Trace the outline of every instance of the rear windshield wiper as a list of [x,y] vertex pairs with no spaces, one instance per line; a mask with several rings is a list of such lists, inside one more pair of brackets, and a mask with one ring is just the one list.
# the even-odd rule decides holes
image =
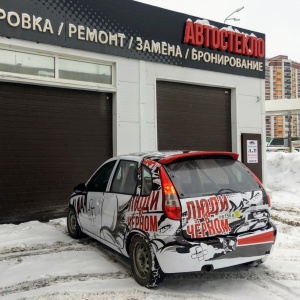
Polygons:
[[229,193],[230,192],[237,193],[237,192],[231,189],[227,188],[223,188],[219,190],[218,193],[219,195],[221,192],[225,192]]

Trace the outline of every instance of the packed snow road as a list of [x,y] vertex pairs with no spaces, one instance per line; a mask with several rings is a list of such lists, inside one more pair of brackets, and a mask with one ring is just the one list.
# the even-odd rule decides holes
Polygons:
[[262,299],[300,299],[300,234],[299,226],[293,226],[276,221],[279,233],[275,249],[266,263],[258,267],[242,266],[205,273],[169,275],[158,290],[148,290],[139,286],[132,277],[128,260],[115,253],[111,252],[108,248],[89,238],[77,241],[70,238],[67,233],[65,219],[51,220],[49,223],[31,222],[18,225],[0,225],[1,246],[0,251],[0,299],[198,299],[252,299],[258,296]]
[[149,290],[138,285],[131,274],[128,259],[122,257],[91,238],[85,238],[81,240],[72,240],[67,233],[65,219],[53,220],[47,223],[41,223],[36,221],[15,225],[10,224],[0,225],[0,299],[35,299],[73,299],[129,299],[242,299],[300,299],[300,176],[295,168],[300,165],[295,162],[300,156],[283,154],[273,155],[268,156],[268,168],[272,174],[268,179],[267,185],[273,190],[273,204],[272,215],[277,226],[278,232],[275,248],[266,263],[257,267],[240,266],[203,273],[169,275],[157,290]]

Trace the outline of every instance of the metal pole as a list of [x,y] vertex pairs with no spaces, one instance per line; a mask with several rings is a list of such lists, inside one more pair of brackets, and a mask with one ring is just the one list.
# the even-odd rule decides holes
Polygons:
[[288,143],[289,151],[291,154],[292,150],[292,138],[291,140],[292,132],[292,115],[289,115],[288,118]]

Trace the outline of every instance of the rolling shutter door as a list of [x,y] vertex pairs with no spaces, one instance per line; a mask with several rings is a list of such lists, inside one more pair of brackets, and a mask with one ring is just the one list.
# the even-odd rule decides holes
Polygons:
[[69,198],[75,185],[86,181],[101,163],[112,156],[112,103],[110,94],[46,87],[7,83],[0,83],[0,209],[0,223],[46,219],[63,216],[67,207]]
[[157,110],[158,150],[199,150],[232,151],[231,138],[231,97],[230,90],[226,89],[185,84],[169,82],[157,82]]

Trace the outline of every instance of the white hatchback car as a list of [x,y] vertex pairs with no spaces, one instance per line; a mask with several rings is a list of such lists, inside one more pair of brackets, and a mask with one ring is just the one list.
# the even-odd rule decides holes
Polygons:
[[164,273],[188,272],[217,269],[250,262],[262,263],[271,252],[276,236],[276,229],[270,219],[270,200],[261,183],[251,171],[238,160],[238,154],[229,152],[171,151],[173,152],[158,152],[138,153],[111,158],[102,165],[87,182],[76,186],[70,200],[67,221],[70,237],[79,238],[85,233],[130,258],[132,271],[137,282],[141,285],[150,288],[156,287],[163,279]]

